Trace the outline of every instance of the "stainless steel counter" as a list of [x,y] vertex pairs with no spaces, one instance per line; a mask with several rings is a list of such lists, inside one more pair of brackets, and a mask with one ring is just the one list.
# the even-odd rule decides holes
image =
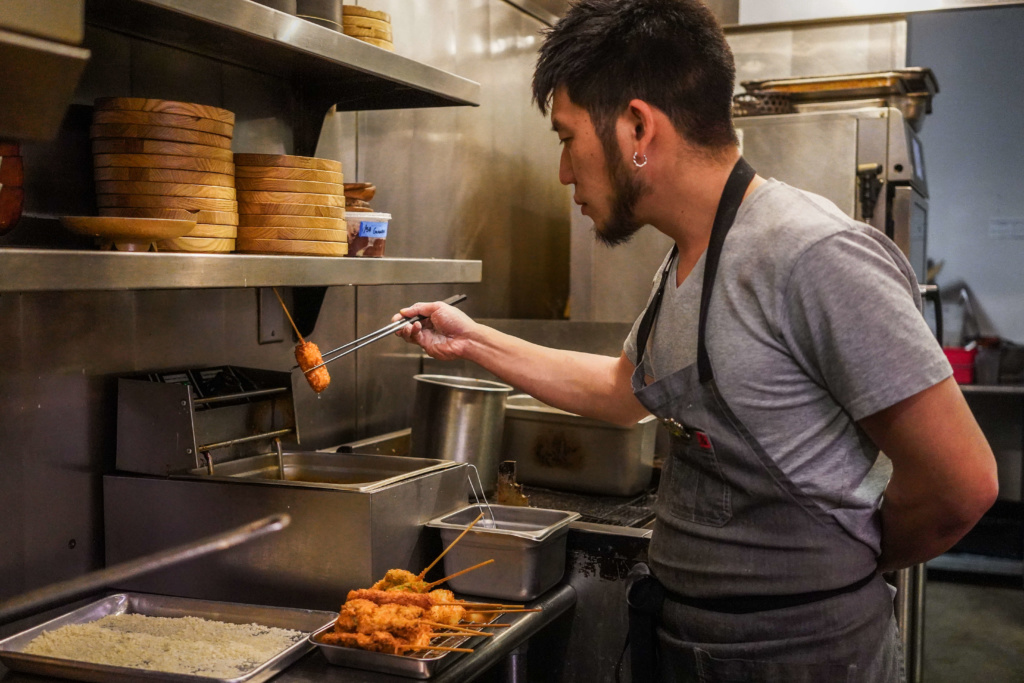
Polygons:
[[[506,615],[501,621],[513,624],[474,649],[474,653],[465,655],[430,680],[434,683],[469,683],[514,653],[538,633],[574,607],[576,600],[576,591],[570,585],[560,585],[527,605],[531,607],[541,607],[541,612]],[[335,666],[329,663],[319,651],[313,651],[274,679],[275,683],[408,683],[413,679]],[[62,679],[11,672],[0,664],[0,680],[4,683],[56,683]]]

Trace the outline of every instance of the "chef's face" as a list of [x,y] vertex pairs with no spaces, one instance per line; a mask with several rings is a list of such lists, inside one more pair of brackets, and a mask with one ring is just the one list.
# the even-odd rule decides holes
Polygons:
[[581,206],[581,212],[593,220],[596,237],[608,245],[620,244],[629,240],[642,225],[635,218],[636,205],[646,188],[627,165],[613,128],[605,139],[598,133],[587,111],[571,102],[565,88],[558,88],[554,93],[551,110],[552,125],[563,145],[559,169],[559,179],[562,184],[574,186],[574,201]]

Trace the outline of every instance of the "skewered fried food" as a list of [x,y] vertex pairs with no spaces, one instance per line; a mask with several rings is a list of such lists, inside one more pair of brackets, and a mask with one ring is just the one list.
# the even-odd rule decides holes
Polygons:
[[[322,392],[330,384],[330,377],[326,368],[323,364],[323,359],[318,346],[314,343],[305,340],[294,321],[276,286],[273,290],[299,341],[294,350],[295,357],[299,366],[311,387],[317,393]],[[310,372],[310,369],[318,366],[322,366]]]
[[322,638],[323,642],[390,654],[401,654],[407,651],[423,648],[429,644],[431,633],[428,629],[414,639],[409,640],[398,638],[388,632],[376,632],[371,634],[353,633],[323,633]]
[[426,611],[425,618],[431,621],[452,626],[459,624],[464,618],[466,614],[466,609],[459,605],[435,605]]
[[418,593],[426,593],[428,584],[415,574],[406,570],[396,569],[390,569],[385,574],[384,578],[373,584],[372,589],[388,591],[406,591]]
[[[295,356],[299,366],[311,387],[317,393],[322,392],[330,384],[330,377],[326,367],[321,365],[324,362],[318,347],[314,342],[304,341],[295,346]],[[309,372],[310,369],[319,365],[321,366]]]
[[383,631],[401,638],[414,639],[428,626],[422,623],[424,610],[418,607],[393,604],[380,605],[364,600],[353,600],[343,604],[335,624],[335,632],[344,632],[370,634]]
[[380,605],[387,604],[412,605],[424,609],[428,609],[434,606],[434,601],[429,594],[421,594],[402,591],[388,591],[376,589],[357,589],[349,592],[347,597],[348,601],[359,600],[368,600]]

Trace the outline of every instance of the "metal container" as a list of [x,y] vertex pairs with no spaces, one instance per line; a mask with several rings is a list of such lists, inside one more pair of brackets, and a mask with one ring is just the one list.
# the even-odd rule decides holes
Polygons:
[[[464,653],[449,651],[413,651],[400,655],[365,650],[323,642],[322,637],[326,631],[333,630],[333,623],[310,635],[308,640],[319,649],[327,661],[334,665],[417,679],[428,679],[442,671],[464,655]],[[431,640],[431,645],[456,648],[472,648],[480,645],[483,638],[479,636],[461,635],[447,637],[437,636]],[[488,623],[495,621],[498,615],[494,615]]]
[[515,460],[517,464],[516,476],[519,483],[561,490],[570,490],[596,494],[625,496],[639,493],[651,483],[657,427],[656,417],[648,416],[628,428],[601,421],[583,417],[551,407],[527,395],[515,395],[507,399],[502,460]]
[[440,469],[419,470],[417,475],[375,487],[359,489],[349,485],[239,477],[193,475],[162,477],[108,474],[103,478],[105,550],[108,566],[234,526],[274,511],[288,512],[292,520],[288,528],[260,540],[118,584],[119,589],[213,600],[335,610],[350,589],[369,586],[392,567],[419,571],[442,551],[439,541],[422,525],[431,519],[464,506],[469,492],[466,466],[457,464]]
[[[285,669],[313,648],[307,636],[337,618],[335,612],[294,609],[185,599],[176,597],[124,593],[109,596],[0,641],[0,661],[12,670],[41,675],[88,681],[123,681],[127,683],[142,681],[210,682],[230,680],[234,683],[255,683],[268,680]],[[305,636],[286,649],[239,677],[227,679],[198,675],[176,674],[162,671],[105,665],[22,653],[25,646],[43,632],[53,630],[69,624],[85,624],[113,614],[140,614],[153,617],[174,617],[192,616],[229,623],[262,625],[299,631]]]
[[341,32],[342,22],[342,0],[296,0],[295,15],[317,24]]
[[218,480],[234,479],[259,480],[262,484],[339,489],[367,492],[377,490],[399,482],[435,471],[456,466],[454,462],[361,453],[284,452],[281,459],[284,475],[282,479],[277,454],[266,454],[232,461],[216,465],[212,475],[204,468],[196,468],[181,476]]
[[558,584],[564,576],[568,525],[580,517],[580,513],[524,507],[492,505],[473,505],[427,522],[427,526],[440,529],[442,542],[447,548],[479,514],[485,515],[443,558],[445,576],[493,558],[493,563],[449,580],[448,587],[455,592],[484,597],[522,601],[531,600]]
[[411,440],[411,455],[415,457],[448,460],[475,465],[485,491],[493,491],[496,484],[498,459],[500,454],[504,424],[506,396],[513,390],[511,386],[497,382],[470,378],[440,375],[415,375],[416,385]]

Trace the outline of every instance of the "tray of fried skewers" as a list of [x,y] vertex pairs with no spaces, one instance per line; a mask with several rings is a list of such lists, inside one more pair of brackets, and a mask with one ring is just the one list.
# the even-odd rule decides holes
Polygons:
[[[493,637],[495,630],[509,625],[493,623],[504,613],[534,611],[520,605],[474,602],[457,598],[450,590],[433,588],[447,579],[427,584],[420,575],[393,568],[369,589],[357,589],[349,592],[335,622],[310,635],[309,639],[331,664],[422,679],[430,678],[460,656],[473,652],[473,647],[483,639]],[[489,562],[462,570],[469,571]]]

